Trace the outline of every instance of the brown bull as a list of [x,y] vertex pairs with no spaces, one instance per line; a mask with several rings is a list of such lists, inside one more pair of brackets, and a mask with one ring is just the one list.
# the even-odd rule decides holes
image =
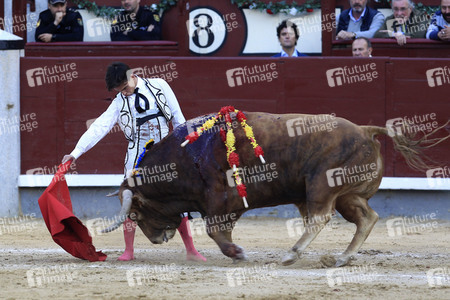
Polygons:
[[[235,128],[236,148],[240,158],[240,168],[254,171],[245,179],[254,178],[246,182],[249,208],[245,208],[231,179],[231,172],[226,159],[226,149],[217,131],[204,133],[195,143],[180,147],[188,133],[187,126],[193,122],[199,122],[198,118],[187,122],[150,149],[140,164],[141,175],[137,178],[131,178],[123,182],[119,195],[122,202],[121,219],[129,215],[139,226],[152,243],[159,244],[173,237],[181,220],[180,213],[199,211],[205,219],[208,233],[225,255],[237,260],[246,259],[243,249],[232,242],[232,229],[237,219],[249,209],[288,204],[295,204],[304,218],[305,232],[283,259],[283,265],[294,263],[327,223],[336,210],[347,220],[357,226],[356,232],[349,246],[337,260],[336,266],[342,266],[348,263],[351,256],[357,253],[378,219],[378,214],[368,205],[368,201],[377,191],[383,175],[383,165],[379,142],[374,136],[388,133],[386,128],[371,126],[358,126],[346,120],[328,115],[274,114],[250,112],[246,114],[258,142],[265,152],[265,166],[255,156],[252,148],[241,128]],[[410,166],[423,169],[426,165],[418,155],[420,149],[428,140],[413,141],[404,135],[395,135],[393,139],[395,147],[404,157]],[[269,180],[258,177],[267,172],[277,175]],[[111,231],[118,227],[119,222],[104,231]]]

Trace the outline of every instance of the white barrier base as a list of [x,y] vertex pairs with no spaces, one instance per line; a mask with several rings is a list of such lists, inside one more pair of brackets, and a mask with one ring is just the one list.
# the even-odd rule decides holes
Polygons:
[[[450,178],[429,178],[407,177],[383,177],[379,190],[434,190],[438,191],[445,190],[450,190]],[[98,187],[119,186],[125,177],[121,174],[99,174],[93,175],[85,174],[66,175],[68,186],[73,187]],[[54,175],[20,175],[18,181],[18,187],[47,187],[50,183]]]

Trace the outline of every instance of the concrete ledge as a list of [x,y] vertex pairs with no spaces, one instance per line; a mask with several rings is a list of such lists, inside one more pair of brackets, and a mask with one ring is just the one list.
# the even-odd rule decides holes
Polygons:
[[[392,216],[420,216],[433,213],[440,219],[450,219],[450,188],[449,179],[430,178],[401,178],[385,177],[382,182],[379,191],[369,200],[369,204],[382,218]],[[123,175],[116,175],[106,174],[104,175],[67,175],[66,179],[70,188],[70,192],[74,213],[78,218],[95,218],[112,217],[117,214],[120,209],[120,204],[117,197],[107,198],[106,194],[115,191],[123,179]],[[37,217],[41,217],[40,211],[37,200],[42,194],[52,179],[54,175],[20,175],[19,180],[20,206],[24,215],[34,213]],[[294,205],[281,205],[281,206],[253,209],[245,213],[244,216],[267,216],[285,218],[296,218],[300,217],[298,210]],[[248,200],[251,207],[251,195]]]
[[[383,177],[379,190],[413,190],[436,191],[450,191],[450,178],[428,178],[406,177]],[[69,187],[108,187],[119,186],[123,180],[124,176],[122,175],[110,174],[100,174],[96,175],[82,174],[65,175]],[[18,179],[18,185],[20,188],[35,187],[47,187],[50,183],[54,175],[20,175]]]
[[[432,213],[436,213],[436,218],[450,220],[450,191],[428,191],[406,190],[379,190],[369,201],[369,205],[378,213],[381,218],[393,216],[423,216]],[[113,191],[118,187],[71,187],[70,192],[74,214],[80,218],[112,218],[120,211],[120,203],[117,197],[106,197],[105,195]],[[41,217],[41,213],[37,201],[44,191],[46,187],[37,187],[33,188],[19,188],[22,215],[28,215],[34,213],[37,218]],[[253,209],[245,213],[244,216],[266,216],[284,218],[296,218],[300,217],[298,210],[294,205],[281,205],[279,206]],[[249,196],[248,201],[251,207],[251,196]],[[197,213],[192,215],[197,217]]]
[[[124,178],[124,175],[108,174],[89,175],[89,174],[70,174],[65,176],[69,187],[106,187],[119,186],[122,182]],[[21,189],[21,187],[46,187],[50,184],[52,179],[54,175],[51,175],[20,175],[18,179],[18,185]]]

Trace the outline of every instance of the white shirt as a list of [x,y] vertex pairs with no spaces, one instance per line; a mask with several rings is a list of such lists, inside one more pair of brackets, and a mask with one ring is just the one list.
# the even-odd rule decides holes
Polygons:
[[[281,53],[281,57],[289,57],[289,56],[282,48]],[[295,49],[292,55],[292,57],[298,57],[297,50]]]
[[[86,132],[82,135],[75,148],[70,155],[77,159],[93,147],[118,123],[127,138],[136,136],[136,119],[148,115],[148,112],[153,112],[158,109],[155,99],[153,95],[146,86],[144,81],[139,76],[137,86],[139,89],[139,93],[145,95],[150,103],[150,109],[140,114],[136,110],[134,105],[135,101],[135,94],[125,97],[119,92],[105,112],[94,121]],[[159,78],[149,79],[151,85],[159,91],[158,96],[164,95],[167,100],[167,104],[171,110],[173,117],[172,122],[174,129],[186,121],[183,115],[180,107],[175,95],[167,82]],[[141,107],[145,107],[142,103]]]

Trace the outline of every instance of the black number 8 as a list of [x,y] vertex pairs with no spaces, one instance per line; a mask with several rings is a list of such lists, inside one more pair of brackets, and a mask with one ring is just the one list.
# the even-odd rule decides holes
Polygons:
[[[213,21],[210,15],[202,13],[203,14],[199,14],[194,18],[193,22],[196,28],[198,28],[194,31],[192,39],[195,45],[200,48],[207,48],[213,44],[214,40],[214,34],[210,28],[211,28]],[[199,36],[201,31],[204,31],[202,30],[206,31],[208,39],[206,45],[202,46],[199,42]],[[198,20],[201,16],[205,16],[207,19],[207,26],[205,27],[200,26]]]

